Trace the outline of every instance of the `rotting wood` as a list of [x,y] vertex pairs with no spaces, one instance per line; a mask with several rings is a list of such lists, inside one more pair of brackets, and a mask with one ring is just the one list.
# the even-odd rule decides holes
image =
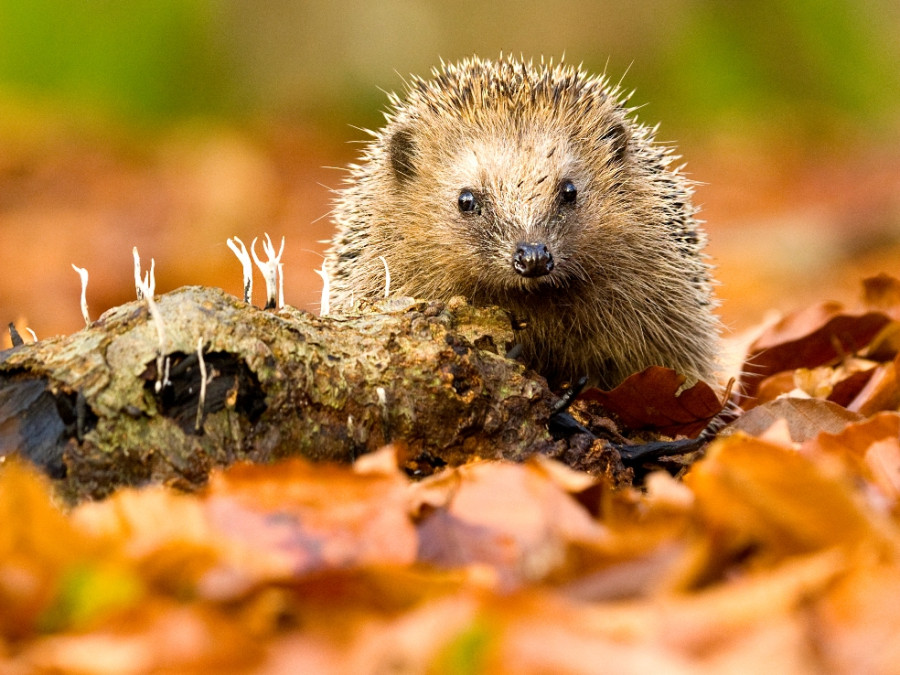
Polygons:
[[[546,429],[555,398],[543,380],[504,355],[515,339],[507,314],[500,310],[475,308],[458,298],[446,303],[399,299],[385,301],[366,311],[339,317],[320,317],[288,307],[275,311],[262,311],[214,288],[186,287],[155,299],[165,324],[162,361],[158,361],[159,335],[144,300],[115,307],[79,333],[18,346],[0,354],[0,454],[19,451],[47,469],[69,500],[104,496],[119,486],[164,482],[189,488],[204,484],[210,468],[239,460],[266,461],[298,454],[319,460],[349,461],[394,440],[404,447],[407,464],[417,468],[459,464],[474,457],[519,460],[538,452],[563,457],[590,447],[583,438],[576,446],[552,439]],[[204,405],[197,428],[201,371],[196,351],[200,339],[208,378]],[[168,370],[168,382],[158,387]],[[158,373],[157,362],[168,364]]]

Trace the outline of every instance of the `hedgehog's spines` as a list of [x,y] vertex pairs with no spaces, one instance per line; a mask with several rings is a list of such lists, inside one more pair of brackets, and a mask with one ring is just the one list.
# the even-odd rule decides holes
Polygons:
[[[389,95],[385,127],[377,131],[357,164],[352,165],[334,212],[339,229],[329,254],[335,307],[383,294],[383,256],[390,268],[395,292],[443,298],[462,293],[476,302],[499,304],[530,320],[523,337],[530,362],[553,379],[575,377],[587,370],[596,382],[611,385],[651,363],[672,366],[692,378],[713,381],[719,324],[709,308],[714,305],[701,225],[691,201],[694,183],[686,176],[672,145],[656,141],[658,127],[639,124],[620,82],[612,86],[606,74],[590,75],[581,67],[542,58],[537,63],[503,54],[496,61],[468,58],[456,63],[439,62],[430,79],[408,77],[403,95]],[[554,266],[537,279],[516,275],[511,262],[518,241],[542,241],[553,251]],[[466,217],[455,206],[461,189],[477,192],[477,211]],[[562,204],[557,189],[563,179],[576,181],[578,200],[573,208]]]

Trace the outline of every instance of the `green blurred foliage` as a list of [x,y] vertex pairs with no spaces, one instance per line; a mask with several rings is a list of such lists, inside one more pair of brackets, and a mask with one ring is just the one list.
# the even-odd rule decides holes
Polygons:
[[133,119],[166,122],[188,116],[244,117],[262,114],[307,119],[337,130],[346,124],[377,125],[386,98],[380,89],[397,89],[408,72],[424,73],[442,57],[452,60],[474,52],[492,57],[504,50],[536,57],[563,55],[598,71],[607,66],[613,80],[629,69],[624,86],[639,90],[635,102],[651,101],[648,119],[664,119],[668,128],[684,129],[784,127],[813,138],[824,133],[838,137],[851,127],[877,137],[886,127],[897,128],[900,107],[900,13],[894,0],[745,0],[674,0],[651,2],[569,0],[565,5],[527,0],[474,1],[348,0],[341,2],[272,0],[262,3],[247,0],[0,0],[0,88],[6,91],[94,109]]
[[860,3],[849,0],[757,0],[753,2],[723,2],[703,0],[688,15],[688,21],[664,63],[664,70],[659,79],[668,96],[679,99],[685,108],[693,101],[701,110],[701,117],[735,117],[745,124],[757,119],[766,124],[782,123],[815,132],[840,132],[851,124],[897,125],[900,100],[896,17],[880,13],[879,3]]
[[54,97],[62,101],[108,110],[127,116],[168,117],[225,110],[231,85],[227,55],[218,46],[212,33],[215,15],[211,3],[204,0],[92,0],[71,2],[56,0],[0,0],[0,79],[5,85],[33,95]]

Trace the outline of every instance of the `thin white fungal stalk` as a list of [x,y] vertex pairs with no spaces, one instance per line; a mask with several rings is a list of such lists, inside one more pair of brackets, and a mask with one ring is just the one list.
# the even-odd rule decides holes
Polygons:
[[203,356],[203,342],[202,338],[198,338],[197,347],[197,352],[201,377],[199,400],[195,425],[195,429],[199,431],[201,427],[205,405],[207,378],[207,373]]
[[279,261],[278,268],[278,308],[284,308],[284,281],[283,270],[284,264]]
[[240,261],[242,268],[244,300],[248,304],[252,303],[253,273],[252,260],[242,240],[236,236],[232,238],[228,238],[226,242],[228,246]]
[[149,289],[151,296],[155,296],[155,259],[151,257],[151,265],[149,271],[144,275],[145,284]]
[[34,331],[28,327],[25,327],[25,330],[30,334],[33,339],[33,340],[36,344],[38,341],[37,335],[36,335],[35,331]]
[[270,309],[276,307],[278,268],[281,256],[284,250],[285,239],[282,236],[281,246],[277,254],[276,254],[269,235],[265,233],[266,240],[263,244],[263,250],[268,259],[264,262],[260,260],[255,251],[256,237],[251,244],[250,251],[257,266],[263,275],[266,284],[267,294],[267,300],[265,308]]
[[164,357],[164,376],[161,382],[157,382],[157,387],[160,389],[170,384],[170,372],[171,360],[169,356]]
[[146,280],[138,279],[137,282],[139,289],[147,303],[150,314],[156,330],[158,339],[157,356],[157,380],[155,384],[155,389],[158,394],[163,387],[169,383],[169,360],[164,358],[165,350],[166,335],[165,324],[158,306],[154,299],[151,291]]
[[88,272],[86,269],[75,266],[77,265],[72,264],[73,269],[79,274],[81,282],[81,293],[80,302],[82,314],[87,327],[90,325],[91,321],[89,316],[88,307],[86,299],[86,290],[88,282]]
[[323,264],[323,268],[314,270],[322,279],[323,283],[320,306],[320,316],[324,317],[328,315],[330,310],[330,305],[329,301],[330,293],[330,278]]
[[[137,247],[133,247],[134,270],[135,286],[137,298],[139,300],[143,299],[143,292],[139,283],[142,279],[141,274],[141,268],[140,259]],[[151,265],[150,269],[143,277],[144,286],[148,288],[151,296],[155,295],[155,259],[151,258]]]
[[388,264],[384,256],[377,256],[383,263],[385,270],[385,286],[384,297],[388,298],[390,291],[391,276],[389,269]]
[[138,301],[144,298],[143,297],[139,282],[141,279],[141,270],[140,259],[137,247],[133,246],[133,252],[135,290]]

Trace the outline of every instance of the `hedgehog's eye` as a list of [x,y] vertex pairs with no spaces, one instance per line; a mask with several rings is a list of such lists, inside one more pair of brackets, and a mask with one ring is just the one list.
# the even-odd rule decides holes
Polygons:
[[458,199],[458,207],[461,212],[465,213],[478,212],[479,210],[479,206],[474,194],[469,190],[464,190],[460,192]]
[[560,193],[562,201],[570,204],[575,203],[577,196],[577,189],[573,182],[569,180],[564,180],[560,186]]

